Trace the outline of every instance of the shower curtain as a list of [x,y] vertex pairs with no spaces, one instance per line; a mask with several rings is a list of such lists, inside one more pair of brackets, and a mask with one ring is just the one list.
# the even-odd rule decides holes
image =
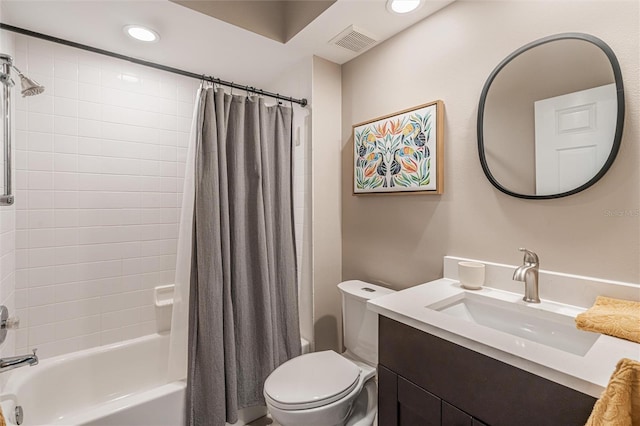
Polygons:
[[[237,422],[237,409],[264,404],[263,391],[264,379],[281,363],[300,354],[300,349],[292,195],[292,144],[291,135],[292,109],[280,105],[266,106],[262,98],[228,95],[221,89],[205,88],[199,94],[197,113],[194,122],[196,129],[191,160],[194,179],[191,260],[189,280],[187,391],[187,425],[213,425]],[[181,273],[186,276],[184,265]]]

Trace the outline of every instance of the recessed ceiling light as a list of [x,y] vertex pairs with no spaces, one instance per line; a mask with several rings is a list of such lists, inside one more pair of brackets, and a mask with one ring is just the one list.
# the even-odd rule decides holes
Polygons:
[[128,25],[124,27],[124,32],[131,37],[137,40],[148,42],[154,42],[159,40],[159,34],[155,31],[145,27],[138,25]]
[[398,14],[405,14],[411,12],[415,10],[420,6],[421,6],[422,0],[387,0],[387,9],[391,12]]

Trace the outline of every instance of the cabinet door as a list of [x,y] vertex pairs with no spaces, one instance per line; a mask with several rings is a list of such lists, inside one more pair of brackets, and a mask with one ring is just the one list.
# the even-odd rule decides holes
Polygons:
[[378,425],[383,426],[398,426],[398,397],[397,392],[398,376],[392,371],[380,365],[378,367]]
[[441,426],[441,400],[434,395],[403,378],[398,376],[398,386],[397,390],[398,396],[398,426]]
[[472,417],[463,411],[444,401],[442,401],[442,426],[473,426],[473,421]]

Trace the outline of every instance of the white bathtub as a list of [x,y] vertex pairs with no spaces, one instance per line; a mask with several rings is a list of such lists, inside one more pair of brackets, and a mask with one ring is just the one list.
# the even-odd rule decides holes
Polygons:
[[[10,376],[0,396],[0,402],[9,426],[17,425],[14,413],[15,405],[20,405],[24,413],[23,426],[52,426],[56,425],[95,426],[183,426],[183,415],[185,382],[166,383],[169,343],[169,334],[155,334],[140,338],[42,360],[38,366],[20,368],[10,372]],[[266,407],[253,407],[240,412],[238,425],[243,425],[266,414]]]

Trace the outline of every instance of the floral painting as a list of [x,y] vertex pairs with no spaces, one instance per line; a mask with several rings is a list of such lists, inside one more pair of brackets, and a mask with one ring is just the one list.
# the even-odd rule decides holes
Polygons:
[[443,109],[441,100],[435,102],[354,126],[353,134],[354,148],[354,193],[406,192],[425,191],[438,194],[442,193],[442,131]]

